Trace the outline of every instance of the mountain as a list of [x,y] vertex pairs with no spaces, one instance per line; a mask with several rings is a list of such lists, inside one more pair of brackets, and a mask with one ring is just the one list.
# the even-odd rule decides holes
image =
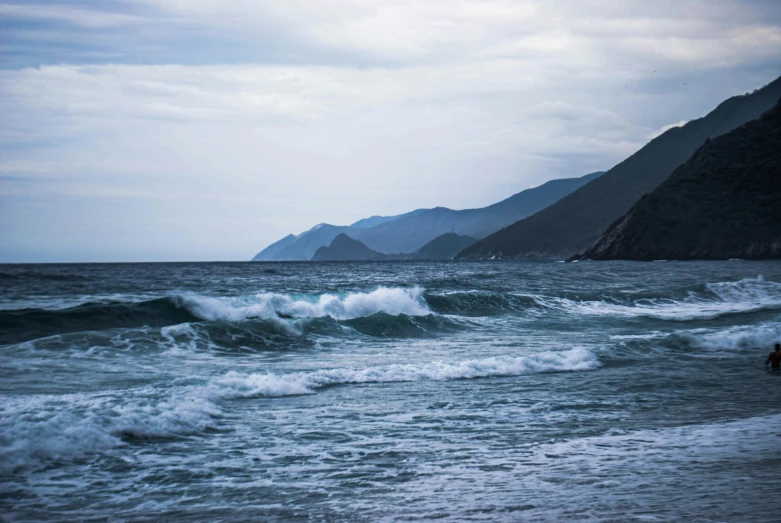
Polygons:
[[685,161],[708,139],[724,134],[756,118],[775,105],[781,95],[781,78],[752,93],[728,99],[705,117],[691,121],[681,127],[671,129],[654,139],[637,152],[599,177],[539,212],[490,235],[459,253],[458,258],[515,257],[541,257],[566,258],[591,246],[614,221],[623,215],[645,194],[656,188],[680,165]]
[[326,246],[330,244],[337,235],[348,232],[352,229],[348,226],[336,226],[324,223],[316,226],[298,236],[296,241],[277,252],[271,259],[276,260],[310,260],[319,247]]
[[270,245],[254,256],[252,261],[264,261],[271,260],[282,250],[292,244],[297,240],[297,236],[291,234]]
[[381,253],[371,249],[362,242],[354,239],[343,233],[339,233],[328,246],[320,246],[312,257],[312,261],[365,261],[388,260],[450,260],[465,247],[477,241],[473,238],[452,233],[446,233],[429,242],[420,249],[414,253],[400,254],[391,254]]
[[603,174],[596,172],[577,178],[553,180],[534,188],[523,191],[488,207],[458,211],[442,207],[418,210],[392,217],[375,216],[361,220],[350,226],[336,226],[328,224],[321,224],[297,236],[295,241],[273,251],[273,255],[267,256],[267,251],[284,240],[265,249],[256,256],[254,260],[310,260],[319,247],[328,245],[339,234],[344,233],[364,243],[370,248],[383,253],[412,253],[440,235],[450,232],[481,238],[501,228],[542,209]]
[[520,192],[502,201],[487,207],[474,209],[460,210],[438,207],[399,217],[395,220],[364,230],[351,232],[352,236],[362,241],[371,248],[384,253],[405,253],[414,252],[433,239],[445,233],[450,232],[481,238],[505,226],[542,209],[601,175],[601,171],[576,178],[552,180],[540,186]]
[[362,219],[350,225],[350,227],[355,228],[367,228],[382,224],[396,219],[399,216],[380,216],[376,215],[368,218]]
[[319,247],[313,256],[311,261],[357,261],[382,260],[390,258],[390,256],[374,251],[361,242],[353,239],[342,232],[335,237],[329,246],[323,246]]
[[761,117],[729,133],[709,141],[657,188],[643,197],[621,218],[580,258],[649,260],[660,259],[756,259],[781,258],[781,102]]
[[448,260],[452,259],[465,248],[477,241],[475,238],[454,233],[446,233],[432,240],[415,252],[415,259],[436,260]]
[[[296,240],[280,249],[276,249],[271,256],[262,256],[275,245],[269,246],[256,256],[252,261],[267,261],[310,260],[319,247],[329,245],[338,234],[348,233],[354,236],[364,229],[372,227],[371,223],[382,224],[403,217],[412,216],[424,210],[416,210],[402,215],[387,217],[375,216],[361,220],[350,226],[336,226],[325,223],[320,224],[307,231],[296,236]],[[284,239],[276,243],[281,243]]]

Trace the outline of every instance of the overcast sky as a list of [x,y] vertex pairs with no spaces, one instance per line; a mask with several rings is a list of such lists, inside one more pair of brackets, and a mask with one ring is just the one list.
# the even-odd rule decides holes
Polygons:
[[247,260],[268,244],[289,233],[299,233],[320,222],[347,224],[374,214],[391,215],[422,207],[445,206],[458,209],[485,206],[553,178],[572,177],[612,167],[667,127],[704,115],[727,97],[754,90],[781,75],[781,2],[734,0],[656,1],[260,0],[19,0],[0,4],[0,262],[216,260]]

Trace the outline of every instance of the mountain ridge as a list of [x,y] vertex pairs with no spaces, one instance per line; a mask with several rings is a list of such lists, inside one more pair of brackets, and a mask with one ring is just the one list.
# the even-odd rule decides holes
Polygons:
[[492,257],[531,258],[567,258],[590,247],[613,222],[626,213],[633,204],[668,178],[675,168],[684,162],[708,139],[724,134],[758,117],[773,106],[781,95],[781,77],[750,93],[729,98],[703,117],[689,121],[683,126],[670,129],[653,139],[641,149],[600,176],[537,213],[521,220],[486,237],[459,253],[458,258],[488,258]]
[[656,189],[639,200],[625,215],[618,219],[594,245],[576,259],[684,260],[695,259],[723,260],[732,258],[749,259],[781,259],[781,102],[760,117],[730,132],[708,141]]
[[[343,233],[366,244],[371,249],[388,254],[413,253],[427,243],[448,231],[477,238],[484,236],[550,204],[603,174],[602,170],[576,178],[554,179],[532,188],[527,189],[486,207],[461,210],[454,210],[443,207],[420,209],[391,217],[375,216],[358,221],[350,226],[338,226],[322,223],[296,236],[295,240],[278,247],[285,239],[268,246],[254,257],[252,261],[310,260],[319,247],[329,245],[337,235]],[[374,224],[368,228],[365,224]]]

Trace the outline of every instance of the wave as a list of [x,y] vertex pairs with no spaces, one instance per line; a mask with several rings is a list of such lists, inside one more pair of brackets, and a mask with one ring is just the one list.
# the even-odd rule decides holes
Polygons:
[[422,300],[423,289],[419,288],[389,288],[381,287],[371,292],[355,292],[338,294],[304,295],[306,294],[290,295],[275,293],[265,293],[233,297],[209,297],[194,295],[185,295],[180,298],[182,305],[194,315],[204,320],[221,321],[240,321],[250,319],[295,319],[328,317],[338,320],[348,320],[380,313],[396,316],[403,314],[409,316],[424,316],[433,313]]
[[383,316],[406,317],[402,322],[409,324],[408,318],[432,315],[422,299],[422,289],[385,288],[381,287],[370,292],[314,295],[290,295],[271,293],[233,297],[212,297],[193,294],[177,295],[139,302],[108,301],[104,302],[91,302],[64,309],[36,309],[0,310],[0,344],[11,344],[59,334],[120,328],[163,327],[190,322],[241,322],[251,320],[256,323],[249,330],[272,334],[299,335],[303,332],[296,321],[323,318],[345,321],[377,315],[376,321],[388,321]]
[[75,332],[147,326],[162,326],[193,321],[199,321],[197,317],[177,304],[175,299],[162,298],[141,302],[128,302],[88,303],[74,307],[59,310],[39,309],[0,310],[0,344],[10,344],[60,334]]
[[246,323],[240,328],[249,339],[297,336],[310,332],[339,336],[345,333],[341,326],[365,335],[407,337],[426,336],[463,327],[469,317],[509,314],[537,314],[546,310],[578,315],[623,318],[643,317],[676,321],[711,319],[724,315],[781,308],[781,283],[767,281],[761,277],[733,282],[711,283],[679,297],[583,299],[533,294],[481,291],[460,291],[444,293],[426,293],[420,288],[378,288],[368,292],[309,294],[262,293],[227,297],[181,294],[143,301],[108,301],[87,303],[65,309],[34,309],[0,310],[0,344],[16,343],[59,334],[120,328],[163,327],[184,323],[211,322],[211,329],[236,330],[224,325]]
[[461,291],[441,294],[425,293],[425,300],[429,307],[438,314],[445,314],[476,317],[481,316],[490,316],[504,314],[511,312],[523,311],[535,306],[536,302],[533,297],[525,295],[518,295],[486,291]]
[[342,368],[279,375],[268,373],[243,375],[233,372],[213,382],[211,386],[212,393],[219,398],[275,397],[316,393],[317,389],[335,385],[367,383],[438,381],[509,376],[555,372],[593,370],[600,367],[601,363],[593,353],[585,349],[576,348],[562,353],[549,352],[520,357],[500,356],[474,360],[465,360],[453,363],[435,361],[423,364],[399,364],[358,369]]
[[557,297],[529,296],[542,307],[580,315],[624,317],[622,318],[645,317],[665,320],[684,321],[703,319],[711,319],[730,314],[746,313],[781,308],[781,283],[766,281],[763,276],[753,279],[746,279],[735,282],[723,282],[706,284],[702,291],[691,291],[683,299],[661,298],[650,298],[640,299],[627,303],[616,300],[591,300],[581,301]]
[[12,473],[57,463],[94,458],[139,439],[180,438],[220,429],[220,419],[224,418],[223,401],[259,397],[278,397],[312,394],[323,387],[354,384],[457,380],[558,372],[594,370],[602,365],[596,356],[588,350],[577,348],[561,353],[543,353],[520,357],[503,356],[452,362],[437,361],[419,364],[399,364],[361,368],[340,368],[284,374],[261,373],[243,374],[231,371],[204,384],[185,387],[167,399],[155,399],[157,391],[142,388],[121,397],[93,397],[83,394],[20,398],[8,403],[0,413],[0,469]]
[[767,323],[758,325],[746,326],[736,326],[720,330],[700,329],[684,332],[678,332],[671,335],[673,342],[680,341],[690,347],[714,351],[729,350],[743,350],[763,348],[770,352],[775,343],[781,342],[781,323]]

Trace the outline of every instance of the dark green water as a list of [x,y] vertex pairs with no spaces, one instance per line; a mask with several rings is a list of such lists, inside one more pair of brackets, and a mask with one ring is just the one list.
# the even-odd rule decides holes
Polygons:
[[766,355],[781,338],[781,263],[732,261],[700,263],[266,263],[69,265],[0,265],[0,515],[10,521],[75,520],[190,521],[402,521],[438,518],[455,521],[775,521],[780,511],[781,375],[763,370]]

